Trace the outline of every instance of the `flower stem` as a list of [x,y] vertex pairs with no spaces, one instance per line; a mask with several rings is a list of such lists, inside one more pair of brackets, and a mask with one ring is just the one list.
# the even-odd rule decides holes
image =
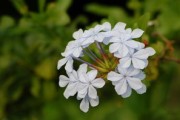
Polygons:
[[101,66],[103,67],[104,66],[104,62],[97,57],[91,50],[90,48],[89,50],[89,46],[87,49],[91,55],[95,58],[95,62],[96,62]]
[[164,59],[166,60],[173,61],[179,64],[180,64],[180,59],[170,57],[166,57],[165,55]]
[[97,60],[95,58],[84,49],[83,48],[83,52],[87,55],[94,61]]
[[82,63],[84,63],[92,67],[94,66],[90,63],[79,58],[75,57],[73,57],[74,59]]
[[104,60],[106,66],[109,67],[109,63],[108,65],[109,62],[105,53],[104,50],[99,42],[96,42],[96,44],[100,52],[102,57]]
[[100,43],[98,42],[96,42],[96,44],[102,56],[103,55],[105,54],[105,53]]
[[74,59],[82,63],[84,63],[88,65],[90,67],[94,69],[97,69],[99,71],[104,71],[102,72],[106,71],[106,70],[102,68],[92,64],[79,58],[75,57],[73,57]]

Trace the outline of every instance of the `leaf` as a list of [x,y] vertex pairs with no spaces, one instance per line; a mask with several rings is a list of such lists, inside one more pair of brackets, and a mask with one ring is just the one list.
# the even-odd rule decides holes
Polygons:
[[40,64],[35,67],[35,71],[38,76],[44,78],[46,80],[51,80],[55,75],[56,71],[55,67],[56,68],[55,64],[57,63],[52,59],[45,59],[45,60],[40,63]]
[[31,90],[30,88],[30,90],[32,95],[36,97],[38,97],[40,93],[41,86],[40,79],[36,78],[32,78]]
[[45,100],[52,100],[56,95],[56,91],[55,84],[49,81],[46,81],[44,82],[42,88],[43,86],[43,96]]
[[159,39],[156,43],[152,44],[151,43],[151,47],[153,47],[154,48],[156,52],[155,56],[159,56],[159,55],[163,54],[164,49],[165,51],[165,47],[164,43],[162,43]]
[[47,7],[46,14],[46,23],[48,26],[57,25],[65,25],[69,23],[70,22],[70,18],[67,13],[67,9],[69,6],[71,2],[71,0],[59,0],[56,4],[52,3],[49,3]]
[[94,14],[106,17],[108,17],[109,21],[113,22],[115,25],[115,23],[120,21],[122,22],[126,22],[126,23],[130,20],[128,16],[125,11],[121,8],[120,7],[116,7],[112,6],[113,7],[98,4],[94,3],[90,4],[89,4],[84,8],[86,8],[86,12],[87,11]]
[[130,0],[128,3],[128,8],[129,8],[136,11],[137,9],[138,11],[141,7],[141,2],[137,0]]
[[24,15],[28,13],[28,8],[24,1],[25,0],[11,0],[11,1],[15,7],[19,12],[20,14]]
[[45,6],[46,0],[38,0],[39,4],[39,11],[42,12],[43,12]]
[[0,57],[0,70],[2,69],[6,69],[11,65],[9,64],[13,61],[11,61],[11,56],[9,55],[3,55],[1,56]]
[[150,13],[146,13],[140,17],[137,21],[134,26],[137,28],[137,27],[143,30],[146,30],[147,28],[148,23],[150,19]]
[[15,22],[13,18],[9,16],[3,16],[0,20],[0,30],[3,29],[5,29],[11,27],[15,25]]

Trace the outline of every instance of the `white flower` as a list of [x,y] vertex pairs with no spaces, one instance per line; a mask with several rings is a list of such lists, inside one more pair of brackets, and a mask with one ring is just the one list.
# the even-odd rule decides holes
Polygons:
[[127,68],[129,69],[118,67],[118,72],[120,73],[117,73],[113,71],[112,71],[109,73],[108,74],[107,79],[111,81],[112,81],[112,83],[115,87],[115,89],[118,95],[120,95],[125,98],[125,97],[129,97],[131,94],[131,89],[134,89],[137,93],[141,94],[145,92],[146,90],[146,86],[141,82],[142,78],[143,80],[145,76],[139,69],[135,69],[132,67]]
[[133,51],[129,52],[129,54],[119,60],[120,64],[121,67],[126,68],[127,68],[132,64],[134,68],[140,69],[144,69],[148,64],[148,60],[147,59],[148,57],[153,55],[155,54],[155,50],[153,48],[149,47],[148,48],[142,49],[135,52]]
[[97,74],[97,70],[92,70],[88,72],[87,71],[87,66],[86,64],[82,64],[81,67],[82,69],[79,71],[78,72],[79,79],[81,83],[80,84],[78,88],[78,96],[77,94],[78,99],[82,99],[80,106],[80,109],[85,112],[87,112],[89,108],[89,103],[90,103],[92,107],[93,105],[93,107],[98,105],[99,103],[99,97],[98,99],[96,88],[101,88],[105,85],[105,81],[104,80],[100,78],[96,78]]
[[64,95],[67,100],[70,96],[73,96],[77,93],[79,82],[78,76],[76,71],[73,70],[71,73],[68,73],[68,77],[64,76],[65,75],[60,75],[59,78],[59,85],[60,87],[64,87],[67,86],[64,92]]
[[84,41],[83,35],[83,31],[84,30],[80,29],[79,30],[73,33],[73,37],[75,40],[69,42],[67,46],[66,47],[65,52],[63,53],[65,56],[69,56],[80,57],[80,56],[82,53],[83,47],[86,47],[82,45],[83,40]]
[[95,27],[88,30],[85,30],[83,37],[85,38],[84,43],[83,41],[82,45],[89,45],[95,42],[95,41],[99,42],[103,42],[103,39],[106,37],[110,36],[109,32],[111,29],[111,25],[107,22],[106,22],[102,25],[96,25]]
[[82,72],[78,72],[79,78],[79,79],[81,82],[81,84],[78,91],[78,97],[80,98],[84,98],[86,95],[87,93],[89,97],[95,99],[97,98],[97,92],[95,88],[102,88],[105,84],[104,80],[100,78],[96,78],[97,74],[97,70],[92,70],[86,73],[84,71],[87,71],[87,66],[88,65],[84,64],[83,63],[84,69],[83,74]]
[[82,53],[83,47],[82,49],[81,43],[83,42],[79,41],[70,41],[67,46],[64,53],[66,56],[70,56],[73,55],[75,57],[80,57],[80,56]]
[[[72,72],[73,68],[73,60],[71,56],[69,56],[64,58],[63,58],[58,61],[57,69],[59,70],[64,64],[66,64],[65,69],[67,72]],[[63,54],[62,53],[62,55],[63,55]]]
[[96,78],[97,74],[97,70],[92,70],[88,72],[87,71],[87,66],[86,64],[82,64],[77,71],[77,72],[74,70],[70,73],[67,72],[68,77],[64,76],[65,75],[60,75],[59,80],[59,85],[60,87],[64,87],[67,86],[64,92],[64,95],[67,100],[70,96],[74,96],[77,92],[78,93],[77,97],[78,99],[82,99],[80,106],[80,109],[85,112],[87,112],[89,108],[89,102],[93,107],[98,105],[99,103],[99,97],[98,99],[96,88],[101,88],[105,85],[105,81],[104,80],[100,78]]
[[109,41],[112,37],[111,24],[108,22],[106,22],[102,24],[103,30],[104,31],[106,32],[103,32],[104,36],[103,41],[102,42],[106,45],[110,44],[109,43]]
[[64,87],[67,86],[66,91],[65,89],[64,96],[67,98],[69,98],[69,96],[74,96],[78,90],[81,84],[80,77],[82,77],[78,75],[86,73],[87,69],[87,65],[86,64],[82,64],[77,71],[77,72],[74,70],[71,71],[73,72],[67,72],[68,77],[64,76],[65,75],[60,75],[59,78],[59,85],[60,87]]
[[113,43],[109,46],[109,50],[111,53],[115,53],[117,52],[121,58],[122,57],[123,57],[127,55],[130,49],[139,49],[140,47],[143,48],[144,46],[144,44],[131,39],[135,38],[139,38],[143,33],[144,32],[140,29],[136,29],[132,31],[130,28],[129,28],[125,30],[125,28],[126,24],[124,23],[117,23],[113,29],[112,31],[113,37],[108,41]]

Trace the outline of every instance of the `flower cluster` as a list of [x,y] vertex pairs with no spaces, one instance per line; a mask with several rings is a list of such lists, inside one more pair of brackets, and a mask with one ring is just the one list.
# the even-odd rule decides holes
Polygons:
[[[150,47],[145,47],[143,43],[133,40],[140,37],[141,37],[144,31],[140,29],[136,29],[132,30],[131,28],[125,28],[126,24],[121,22],[117,23],[112,29],[110,23],[106,22],[101,25],[97,25],[93,28],[84,31],[80,29],[73,34],[74,40],[70,41],[66,47],[65,51],[61,54],[64,58],[59,60],[57,67],[59,69],[64,65],[68,77],[60,74],[59,80],[59,84],[61,88],[67,86],[64,92],[64,95],[67,99],[71,96],[77,95],[77,99],[81,101],[80,105],[80,109],[86,113],[89,109],[89,104],[93,107],[99,105],[99,99],[96,88],[102,88],[105,84],[105,80],[113,81],[112,83],[115,87],[115,91],[124,98],[131,96],[132,89],[136,91],[138,94],[142,94],[146,92],[146,86],[141,81],[146,77],[142,69],[146,68],[148,64],[148,57],[155,54],[155,50]],[[73,64],[74,60],[78,61],[82,63],[77,71],[73,69]],[[92,60],[89,62],[83,58],[87,57]],[[97,45],[95,47],[91,45]],[[98,49],[98,54],[96,49]],[[100,58],[99,53],[101,56]],[[108,48],[108,50],[105,49]]]

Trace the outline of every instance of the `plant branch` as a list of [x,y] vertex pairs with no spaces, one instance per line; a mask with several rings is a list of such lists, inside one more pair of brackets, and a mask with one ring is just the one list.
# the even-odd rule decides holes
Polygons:
[[169,61],[172,61],[177,63],[180,64],[180,59],[176,58],[169,57],[166,56],[162,58]]

